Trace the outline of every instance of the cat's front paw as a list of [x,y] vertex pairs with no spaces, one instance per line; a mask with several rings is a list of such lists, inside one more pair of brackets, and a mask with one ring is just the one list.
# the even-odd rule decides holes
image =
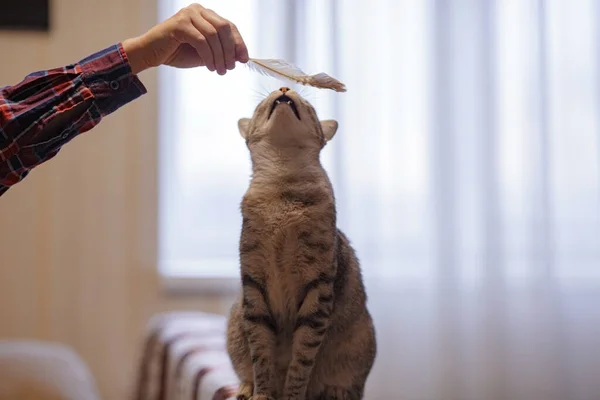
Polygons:
[[265,395],[259,394],[251,397],[250,400],[275,400],[275,398]]
[[236,397],[237,400],[250,400],[252,397],[254,389],[254,387],[253,383],[245,382],[244,382],[239,385],[238,391]]

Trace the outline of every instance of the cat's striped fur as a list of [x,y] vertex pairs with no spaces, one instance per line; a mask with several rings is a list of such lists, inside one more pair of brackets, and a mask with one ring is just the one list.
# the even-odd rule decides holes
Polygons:
[[365,382],[373,364],[376,352],[375,334],[371,318],[366,306],[366,297],[358,261],[346,237],[336,227],[335,200],[330,182],[319,160],[320,151],[337,129],[336,121],[319,121],[313,107],[295,92],[284,88],[272,93],[258,105],[252,119],[242,119],[238,124],[250,150],[253,168],[252,180],[242,202],[243,223],[240,244],[242,294],[232,308],[228,328],[227,346],[234,368],[242,382],[237,399],[362,400]]

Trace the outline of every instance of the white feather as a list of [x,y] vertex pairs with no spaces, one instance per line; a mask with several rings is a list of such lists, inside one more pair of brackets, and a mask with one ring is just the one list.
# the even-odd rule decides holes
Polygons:
[[313,86],[319,88],[324,88],[342,92],[346,91],[345,85],[336,79],[324,73],[320,73],[315,75],[308,75],[296,66],[282,60],[272,59],[251,59],[247,64],[250,69],[264,75],[273,77],[281,80],[299,84]]

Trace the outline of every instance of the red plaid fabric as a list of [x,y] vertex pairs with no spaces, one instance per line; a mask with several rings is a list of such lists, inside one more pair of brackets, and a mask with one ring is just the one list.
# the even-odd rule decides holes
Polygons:
[[60,68],[32,73],[17,85],[0,88],[0,197],[11,186],[25,178],[32,169],[56,155],[61,147],[78,135],[96,126],[102,118],[147,92],[146,88],[132,72],[125,52],[119,43],[92,55],[76,63]]

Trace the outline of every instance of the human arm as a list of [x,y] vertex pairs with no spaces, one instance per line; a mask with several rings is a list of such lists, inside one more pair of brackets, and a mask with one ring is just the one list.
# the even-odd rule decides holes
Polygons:
[[109,47],[78,62],[64,67],[32,73],[17,85],[0,88],[0,195],[27,176],[32,169],[55,156],[64,145],[78,135],[93,128],[106,116],[147,92],[136,74],[146,69],[162,65],[184,68],[204,66],[221,74],[235,67],[235,62],[246,62],[248,58],[246,47],[235,25],[199,5],[195,4],[181,10],[171,18],[157,25],[144,34]]
[[0,89],[0,196],[10,187],[26,177],[32,169],[54,157],[61,147],[78,135],[91,129],[99,123],[102,118],[145,93],[146,89],[137,77],[133,75],[126,54],[121,45],[114,45],[83,59],[77,63],[60,68],[37,72],[29,75],[17,85]]

